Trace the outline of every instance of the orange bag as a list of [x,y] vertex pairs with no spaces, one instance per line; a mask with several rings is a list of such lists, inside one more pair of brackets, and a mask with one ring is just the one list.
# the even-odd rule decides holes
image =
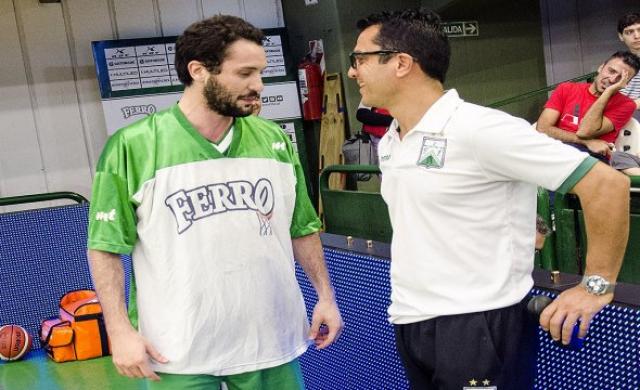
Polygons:
[[94,290],[77,290],[65,294],[60,301],[59,317],[44,320],[41,325],[40,337],[43,347],[54,361],[61,362],[76,360],[84,360],[92,358],[106,356],[110,354],[108,337],[104,323],[101,307]]

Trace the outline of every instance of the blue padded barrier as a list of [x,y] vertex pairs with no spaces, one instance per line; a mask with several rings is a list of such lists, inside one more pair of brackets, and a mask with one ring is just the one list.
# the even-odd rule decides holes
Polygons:
[[[0,324],[17,324],[23,326],[33,337],[33,349],[41,348],[39,336],[40,321],[57,315],[59,300],[67,291],[93,288],[86,255],[88,204],[79,204],[66,206],[31,210],[0,214]],[[125,262],[126,281],[129,280],[130,262]]]
[[[338,343],[323,351],[311,349],[300,358],[308,390],[355,389],[408,389],[408,384],[394,345],[393,328],[387,321],[386,311],[390,295],[388,259],[325,246],[325,255],[346,327]],[[35,337],[41,320],[57,314],[59,297],[69,290],[92,287],[85,255],[88,205],[74,205],[55,208],[0,214],[0,323],[16,323],[22,325]],[[539,331],[538,375],[535,389],[544,390],[561,390],[604,389],[640,390],[640,313],[638,306],[610,305],[595,317],[584,348],[578,352],[560,348],[545,332]],[[306,301],[309,317],[316,299],[315,292],[299,266],[295,269]],[[127,282],[130,274],[130,258],[124,257]],[[544,290],[534,289],[531,294],[552,295]],[[34,347],[40,347],[36,338]]]
[[[407,389],[408,385],[403,368],[395,349],[393,328],[387,319],[387,308],[391,291],[388,279],[390,261],[365,255],[325,248],[325,256],[345,325],[344,331],[338,342],[326,350],[318,351],[311,347],[300,359],[307,390],[384,389]],[[309,319],[317,298],[315,291],[299,266],[296,266],[296,273],[305,298]]]
[[[390,262],[386,259],[325,247],[325,255],[345,324],[345,331],[337,343],[325,351],[317,351],[312,348],[301,358],[305,382],[309,390],[381,389],[408,389],[403,368],[396,353],[392,326],[388,324],[386,310],[389,302],[390,288],[388,275]],[[540,348],[537,358],[538,367],[535,388],[539,390],[640,390],[640,310],[636,307],[628,307],[620,305],[608,305],[592,322],[584,347],[578,351],[567,350],[554,342],[547,333],[539,329],[538,338]],[[309,318],[317,298],[311,285],[298,265],[297,276],[305,297]],[[552,297],[556,295],[534,287],[530,295],[543,294]]]
[[[640,311],[636,308],[614,305],[609,305],[593,319],[583,348],[575,351],[561,347],[550,338],[549,334],[539,328],[539,350],[537,360],[537,368],[536,389],[571,390],[581,389],[598,390],[640,390]],[[536,288],[531,291],[533,295],[544,294],[554,299],[555,295]]]

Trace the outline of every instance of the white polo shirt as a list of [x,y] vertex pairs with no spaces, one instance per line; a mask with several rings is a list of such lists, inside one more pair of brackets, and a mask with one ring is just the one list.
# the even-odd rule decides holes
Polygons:
[[531,274],[534,263],[534,252],[537,185],[553,190],[569,190],[597,162],[592,157],[536,131],[525,121],[502,112],[463,102],[455,90],[450,90],[430,108],[417,125],[400,141],[395,120],[379,145],[380,165],[382,172],[381,192],[388,206],[393,230],[391,265],[392,302],[389,309],[390,321],[397,324],[413,323],[443,315],[477,312],[505,307],[521,301],[533,285]]

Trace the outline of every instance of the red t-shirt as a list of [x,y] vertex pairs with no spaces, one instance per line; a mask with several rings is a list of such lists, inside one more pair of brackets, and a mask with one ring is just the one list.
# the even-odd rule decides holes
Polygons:
[[[553,92],[550,98],[545,105],[545,108],[550,108],[560,112],[560,117],[555,126],[564,130],[577,133],[578,125],[588,110],[598,98],[589,91],[590,84],[586,83],[577,83],[567,82],[559,85]],[[630,120],[636,107],[634,101],[620,93],[616,93],[611,97],[604,110],[604,116],[610,120],[613,124],[614,130],[598,138],[609,143],[614,143],[621,128]]]

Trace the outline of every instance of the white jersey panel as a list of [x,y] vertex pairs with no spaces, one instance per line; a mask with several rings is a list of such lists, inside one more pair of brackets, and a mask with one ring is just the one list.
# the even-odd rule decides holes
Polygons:
[[143,186],[142,202],[137,210],[139,240],[133,252],[140,332],[168,359],[170,363],[153,365],[155,370],[168,373],[226,375],[272,367],[288,362],[306,350],[308,326],[304,302],[297,283],[289,230],[295,202],[295,176],[290,164],[262,158],[236,158],[199,161],[157,170],[155,179]]

